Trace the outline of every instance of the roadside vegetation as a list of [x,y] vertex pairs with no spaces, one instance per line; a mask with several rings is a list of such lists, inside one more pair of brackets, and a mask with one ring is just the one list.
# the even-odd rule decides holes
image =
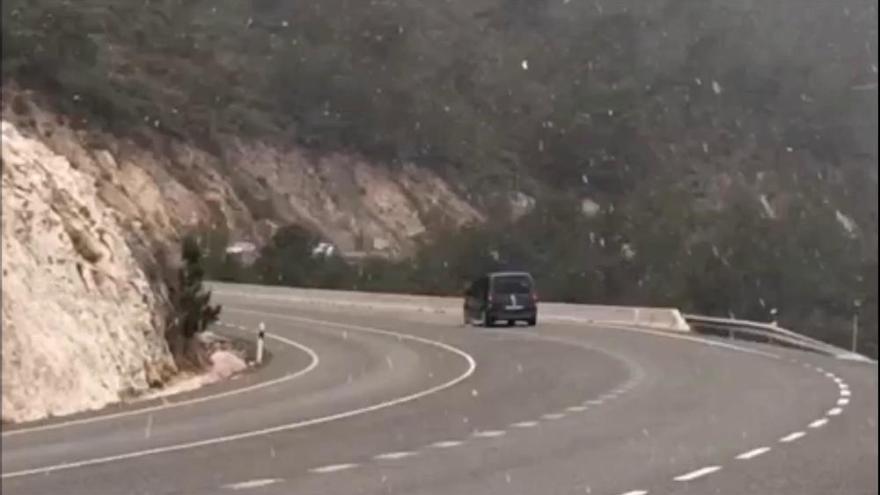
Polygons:
[[205,357],[198,354],[199,347],[195,341],[197,335],[205,330],[213,323],[217,321],[221,312],[221,306],[211,304],[211,292],[204,287],[203,283],[205,275],[203,253],[196,237],[188,236],[182,240],[181,247],[182,266],[179,268],[177,280],[170,287],[172,314],[166,336],[176,359],[186,365],[200,366]]

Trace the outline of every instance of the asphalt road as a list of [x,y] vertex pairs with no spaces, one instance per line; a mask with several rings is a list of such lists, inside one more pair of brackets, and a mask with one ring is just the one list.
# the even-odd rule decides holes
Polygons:
[[345,495],[362,494],[602,494],[853,495],[878,493],[877,367],[774,347],[725,343],[709,345],[658,332],[539,323],[538,328],[467,329],[451,318],[433,315],[331,312],[257,299],[224,300],[223,331],[238,333],[265,322],[273,337],[267,342],[273,356],[266,366],[239,379],[180,396],[4,430],[2,450],[2,494],[216,494],[220,493]]

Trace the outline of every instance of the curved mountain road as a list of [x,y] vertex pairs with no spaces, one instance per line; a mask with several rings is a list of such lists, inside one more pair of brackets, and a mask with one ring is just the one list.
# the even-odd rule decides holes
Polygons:
[[466,328],[446,316],[409,314],[332,312],[264,299],[220,297],[224,310],[222,330],[254,329],[263,320],[275,338],[268,341],[272,355],[268,365],[239,379],[177,397],[3,430],[3,494],[211,494],[222,493],[346,495],[351,494],[730,494],[852,495],[877,493],[877,366],[838,361],[817,355],[773,347],[746,345],[711,346],[653,332],[559,324],[493,329]]

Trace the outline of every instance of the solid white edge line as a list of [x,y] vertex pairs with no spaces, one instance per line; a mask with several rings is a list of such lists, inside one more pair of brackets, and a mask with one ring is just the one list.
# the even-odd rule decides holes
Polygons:
[[[218,399],[235,396],[275,385],[299,378],[313,371],[320,364],[320,359],[316,352],[309,347],[284,337],[267,332],[267,337],[298,349],[307,354],[310,359],[309,365],[295,373],[252,385],[215,394],[179,401],[168,402],[148,407],[113,413],[33,427],[16,429],[2,432],[0,439],[28,433],[45,431],[133,416],[171,409],[179,407],[212,401]],[[234,328],[233,324],[228,327]]]
[[1,479],[5,479],[82,467],[201,447],[261,436],[279,432],[292,430],[365,414],[415,400],[449,388],[469,378],[476,370],[476,362],[471,355],[455,347],[442,342],[411,335],[367,327],[266,312],[262,312],[231,308],[226,311],[269,316],[275,318],[340,328],[395,337],[399,339],[414,341],[446,350],[463,358],[468,364],[467,370],[460,375],[446,382],[417,392],[364,407],[324,416],[271,427],[201,440],[120,454],[16,471],[2,474]]
[[747,460],[761,455],[765,453],[770,451],[772,449],[769,447],[760,447],[755,449],[754,449],[736,456],[736,459],[743,460]]
[[698,337],[690,335],[683,335],[657,330],[653,330],[642,328],[635,328],[624,325],[604,323],[598,322],[593,325],[600,328],[605,327],[668,338],[687,341],[705,345],[712,347],[724,348],[750,354],[758,355],[774,359],[780,359],[780,355],[723,342],[719,342],[711,339]]
[[679,476],[674,478],[675,481],[690,481],[707,475],[721,470],[721,466],[708,466]]

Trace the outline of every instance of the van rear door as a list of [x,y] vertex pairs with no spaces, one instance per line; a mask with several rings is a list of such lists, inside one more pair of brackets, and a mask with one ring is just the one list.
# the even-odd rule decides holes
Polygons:
[[496,305],[501,306],[509,310],[517,310],[534,306],[534,301],[532,297],[534,288],[534,284],[531,276],[515,274],[516,275],[500,275],[492,278],[491,288],[492,302]]

